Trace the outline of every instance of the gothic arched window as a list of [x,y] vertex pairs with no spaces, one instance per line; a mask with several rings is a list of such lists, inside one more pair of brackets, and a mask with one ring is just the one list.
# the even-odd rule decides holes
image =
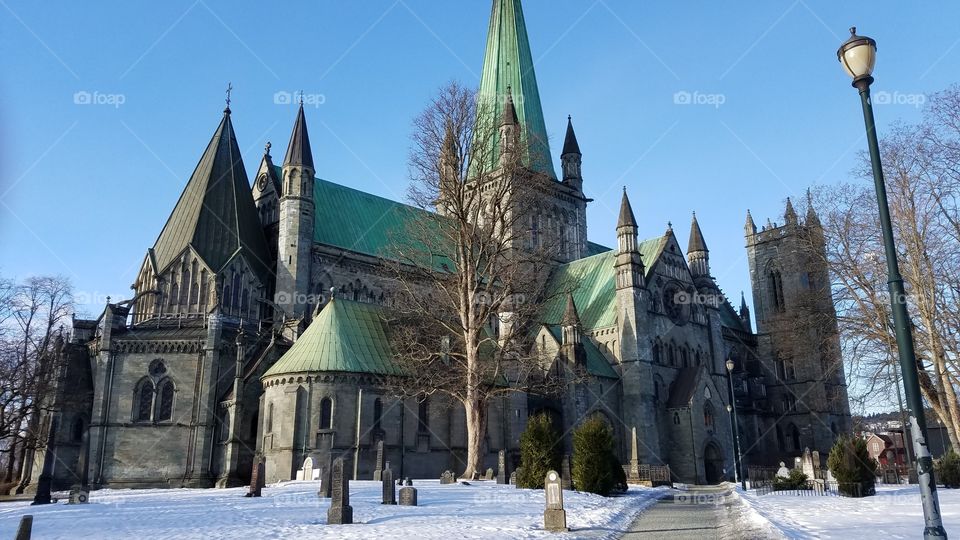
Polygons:
[[85,426],[83,418],[79,417],[74,420],[72,432],[72,440],[75,442],[81,442],[85,430]]
[[137,422],[150,422],[152,419],[152,410],[154,399],[154,395],[155,391],[153,383],[149,378],[143,378],[139,384],[135,393],[134,412],[134,420]]
[[175,390],[174,383],[170,379],[166,379],[160,383],[158,391],[156,410],[155,417],[155,421],[168,421],[172,419],[173,415],[174,394]]
[[382,402],[380,398],[375,398],[373,406],[373,428],[374,436],[378,438],[380,437],[380,433],[382,429],[382,421],[383,411]]
[[712,428],[714,424],[714,412],[713,407],[710,402],[706,402],[703,409],[704,425],[709,428]]
[[791,425],[790,430],[790,434],[793,451],[799,451],[801,447],[800,434],[799,430],[796,425]]
[[653,346],[653,355],[654,363],[659,364],[661,363],[661,347],[659,341],[656,341]]
[[319,429],[331,429],[332,423],[332,399],[328,397],[321,399],[320,408],[320,416]]
[[784,433],[781,426],[777,424],[776,429],[776,433],[778,448],[781,452],[786,450],[785,445]]
[[425,395],[418,404],[418,431],[423,432],[429,431],[429,403],[428,399]]

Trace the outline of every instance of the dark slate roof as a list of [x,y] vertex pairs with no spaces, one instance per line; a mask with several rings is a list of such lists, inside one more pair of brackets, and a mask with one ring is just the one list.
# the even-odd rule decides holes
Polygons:
[[725,301],[719,306],[719,312],[721,324],[726,327],[742,331],[745,331],[744,325],[738,314],[729,302]]
[[288,165],[304,166],[313,169],[314,165],[304,113],[302,102],[300,105],[283,164]]
[[381,317],[381,307],[334,297],[323,309],[294,344],[262,377],[289,373],[344,372],[389,375],[401,374],[392,360],[385,322]]
[[501,125],[509,125],[514,126],[519,125],[519,120],[512,93],[512,89],[508,85],[502,116]]
[[255,205],[228,109],[219,125],[153,247],[153,256],[161,273],[189,244],[216,273],[238,252],[242,253],[262,282],[266,283],[270,269],[271,257]]
[[624,189],[621,202],[621,206],[617,226],[618,229],[625,226],[631,226],[635,228],[637,227],[637,223],[625,189]]
[[687,254],[699,251],[704,252],[708,251],[704,238],[695,213],[694,213],[692,218],[691,229],[688,245]]
[[574,154],[582,155],[580,149],[572,124],[572,118],[568,116],[568,123],[563,147],[561,155]]
[[688,367],[680,370],[670,388],[670,393],[667,404],[667,408],[682,408],[689,407],[692,398],[696,389],[699,379],[700,367]]

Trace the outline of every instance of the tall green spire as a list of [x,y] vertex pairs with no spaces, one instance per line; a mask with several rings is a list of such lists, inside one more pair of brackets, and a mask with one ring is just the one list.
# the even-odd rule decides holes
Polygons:
[[[527,167],[556,179],[533,63],[520,0],[494,0],[492,9],[483,69],[479,93],[481,101],[493,111],[497,119],[502,117],[507,89],[511,89],[517,114],[524,138],[529,149],[529,154],[523,162]],[[499,141],[497,137],[492,137],[493,148],[489,154],[492,161],[487,167],[495,168],[499,153]]]

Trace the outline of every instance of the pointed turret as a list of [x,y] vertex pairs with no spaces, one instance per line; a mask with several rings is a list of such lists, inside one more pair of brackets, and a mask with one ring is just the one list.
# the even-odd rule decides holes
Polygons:
[[580,335],[580,327],[581,325],[579,315],[577,311],[572,293],[567,293],[567,302],[564,314],[561,321],[562,331],[562,345],[575,344],[579,344],[581,340]]
[[520,137],[520,125],[513,99],[512,89],[508,86],[504,101],[501,121],[499,129],[500,152],[499,159],[499,166],[503,167],[512,162],[515,156],[516,147]]
[[572,123],[572,117],[568,116],[568,123],[561,158],[563,177],[563,182],[580,191],[582,190],[582,173],[581,169],[582,161],[582,156],[575,132]]
[[745,225],[744,229],[745,233],[745,236],[749,237],[755,235],[757,232],[757,228],[755,223],[752,217],[750,210],[748,208],[747,212]]
[[692,216],[691,229],[687,252],[688,261],[691,272],[694,277],[706,276],[710,276],[709,261],[709,252],[704,239],[703,234],[698,222],[695,211]]
[[301,101],[295,123],[287,149],[283,164],[284,167],[291,166],[300,166],[314,169],[314,165],[304,112],[303,104]]
[[811,190],[808,188],[806,193],[807,201],[806,219],[805,222],[806,226],[811,227],[819,227],[821,224],[817,213],[814,206]]
[[786,206],[784,215],[785,219],[785,225],[797,225],[798,221],[797,215],[790,199],[789,196],[786,200]]
[[[529,42],[520,0],[494,0],[492,9],[480,88],[478,94],[483,103],[490,107],[493,118],[504,118],[507,88],[511,86],[517,98],[514,106],[518,125],[522,127],[529,149],[524,158],[524,165],[535,171],[556,179],[544,119]],[[487,165],[490,170],[497,167],[500,154],[500,141],[489,137],[492,147],[486,153],[491,161]],[[477,130],[478,136],[484,132],[482,125]],[[491,121],[478,118],[478,122]]]
[[741,291],[741,304],[739,310],[739,316],[744,326],[747,331],[752,331],[750,316],[750,311],[747,305],[743,291]]
[[262,225],[266,226],[277,222],[279,218],[279,198],[281,190],[281,182],[270,153],[271,143],[267,141],[263,157],[257,170],[256,177],[252,190],[255,203],[259,213]]
[[638,232],[637,223],[625,188],[624,188],[617,228],[618,247],[619,251],[615,265],[617,288],[624,289],[644,286],[644,266],[638,248]]
[[282,168],[282,195],[280,201],[276,295],[276,303],[284,309],[286,315],[303,320],[309,319],[312,309],[307,303],[310,281],[311,252],[313,244],[314,220],[314,184],[315,170],[302,101],[301,100]]

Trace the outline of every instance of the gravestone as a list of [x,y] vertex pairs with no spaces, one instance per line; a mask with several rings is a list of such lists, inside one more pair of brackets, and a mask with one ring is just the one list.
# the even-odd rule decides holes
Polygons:
[[509,479],[509,484],[512,485],[516,485],[517,479],[517,470],[515,470],[511,472]]
[[570,460],[570,455],[563,455],[561,462],[561,485],[563,490],[572,490],[572,478]]
[[373,481],[380,481],[384,465],[384,444],[383,440],[378,440],[376,447],[376,455],[375,468],[373,474]]
[[302,466],[303,474],[303,479],[308,481],[312,481],[314,476],[313,469],[314,471],[313,458],[308,456],[304,461]]
[[259,458],[253,468],[249,490],[245,497],[261,497],[262,489],[265,485],[265,466],[262,458]]
[[331,498],[332,468],[332,462],[328,461],[328,464],[321,468],[320,481],[320,489],[318,492],[318,497],[323,498]]
[[385,469],[381,472],[382,490],[382,504],[387,505],[396,505],[396,487],[393,480],[393,474],[388,462]]
[[784,462],[781,461],[779,469],[777,471],[776,476],[780,478],[788,478],[790,474],[790,470],[786,467]]
[[417,506],[417,490],[413,487],[410,478],[407,478],[404,485],[399,492],[399,505],[406,506]]
[[568,530],[566,523],[566,517],[563,505],[563,496],[560,475],[555,471],[552,470],[547,473],[545,480],[545,493],[546,507],[544,513],[544,525],[546,530],[556,532]]
[[454,473],[450,470],[446,470],[442,475],[440,481],[441,485],[452,484],[456,481]]
[[803,473],[807,476],[807,478],[812,480],[816,478],[812,455],[809,447],[806,447],[801,457],[801,469]]
[[640,466],[638,456],[638,441],[636,427],[632,427],[631,441],[631,456],[629,466],[628,480],[633,483],[639,483],[641,478],[640,473]]
[[485,473],[484,480],[493,480],[494,478],[494,472],[492,468],[488,468]]
[[32,530],[33,515],[24,515],[21,519],[15,538],[15,540],[31,540]]
[[500,450],[498,454],[498,465],[497,480],[497,484],[506,484],[508,476],[507,473],[506,454],[505,450]]
[[327,521],[328,525],[351,524],[353,516],[353,510],[349,503],[349,480],[345,473],[345,467],[343,458],[337,458],[333,463],[332,474],[331,497],[331,503],[328,513]]

